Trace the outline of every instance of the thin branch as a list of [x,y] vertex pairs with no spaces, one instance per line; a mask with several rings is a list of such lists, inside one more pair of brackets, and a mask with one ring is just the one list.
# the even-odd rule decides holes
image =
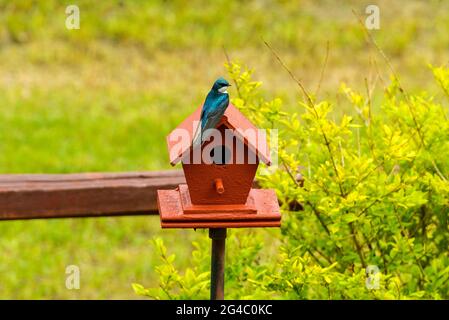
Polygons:
[[407,105],[410,112],[415,125],[415,129],[416,129],[419,137],[423,146],[425,146],[425,142],[419,125],[414,111],[412,107],[412,104],[408,96],[401,83],[399,78],[390,61],[383,50],[379,46],[369,31],[365,27],[360,16],[353,8],[352,12],[357,19],[361,26],[369,41],[368,42],[372,44],[380,54],[384,60],[398,85],[399,90],[403,95],[407,102]]
[[[418,266],[422,276],[424,279],[426,276],[420,260],[417,257],[412,247],[408,241],[406,241],[406,243],[408,247]],[[402,236],[408,239],[410,237],[406,229],[403,225],[396,208],[395,206],[393,210],[394,212],[400,227]]]
[[293,175],[289,167],[288,167],[283,159],[281,159],[281,161],[286,171],[292,180],[296,185],[298,188],[302,188],[301,187],[299,183]]
[[[231,66],[231,60],[224,45],[223,45],[222,49],[227,61],[228,65]],[[237,91],[238,96],[241,100],[241,95],[239,86],[236,80],[237,79],[232,79],[234,84]]]
[[[352,11],[355,16],[359,22],[369,41],[377,50],[381,54],[397,83],[400,91],[403,95],[407,103],[408,108],[412,117],[416,130],[421,142],[421,145],[426,148],[425,140],[419,124],[416,117],[412,102],[403,87],[396,72],[393,67],[389,59],[384,52],[379,46],[369,31],[365,27],[362,21],[360,16],[358,15],[354,9]],[[447,181],[444,175],[438,167],[434,160],[432,160],[432,164],[434,168],[437,173],[443,180]]]
[[385,255],[379,241],[378,237],[375,237],[376,245],[380,252],[383,263],[384,269],[385,269],[385,273],[388,274],[388,265],[386,260]]
[[368,79],[365,77],[364,79],[366,92],[367,94],[367,98],[366,105],[367,105],[369,109],[368,108],[369,114],[368,112],[369,121],[371,124],[372,118],[372,94],[376,85],[376,83],[378,78],[377,77],[372,89],[369,86]]
[[372,129],[372,94],[376,85],[377,81],[378,78],[379,80],[379,75],[377,75],[375,82],[372,89],[370,89],[369,85],[368,80],[369,79],[365,78],[365,84],[367,95],[367,103],[366,103],[369,109],[369,113],[368,115],[369,119],[368,128],[368,142],[371,154],[375,162],[377,162],[377,158],[374,151],[374,143]]
[[366,268],[366,264],[362,248],[359,242],[358,241],[355,229],[353,225],[353,222],[348,223],[348,224],[350,228],[353,241],[356,248],[357,253],[361,261],[363,267]]
[[314,104],[310,96],[303,85],[302,84],[295,76],[291,71],[284,63],[279,56],[271,46],[263,39],[262,40],[267,47],[276,58],[283,68],[287,71],[290,76],[297,84],[306,98],[309,105],[310,106],[314,108]]
[[[442,79],[437,78],[434,76],[435,79],[438,83],[443,91],[447,97],[448,99],[449,97],[449,93],[448,89],[444,86],[444,83],[440,80]],[[446,67],[447,67],[447,63],[443,66]]]
[[296,233],[292,235],[295,239],[301,242],[306,244],[306,250],[322,268],[323,267],[325,266],[323,264],[313,252],[313,251],[317,253],[322,257],[323,257],[326,262],[330,265],[333,263],[331,259],[321,252],[318,248],[313,245],[309,243],[308,244],[306,240],[300,233]]
[[441,88],[447,97],[449,98],[449,92],[448,90],[444,85],[439,79],[436,79],[438,83],[439,83]]
[[401,91],[402,90],[403,90],[396,72],[392,66],[390,61],[389,59],[384,52],[378,45],[374,38],[372,36],[370,32],[366,29],[360,16],[353,8],[352,11],[354,15],[357,19],[360,24],[361,25],[364,32],[370,41],[380,54],[385,61],[390,71],[393,75],[395,79],[398,83]]
[[432,164],[435,170],[439,176],[443,181],[447,182],[447,179],[440,170],[437,165],[435,161],[432,158]]
[[382,167],[384,163],[384,161],[383,159],[381,163],[380,163],[374,168],[370,171],[368,172],[362,177],[357,181],[353,188],[354,189],[355,189],[364,181],[373,173],[378,169]]
[[306,201],[306,205],[307,203],[312,209],[312,210],[316,217],[319,221],[323,228],[329,236],[331,235],[330,231],[324,221],[321,216],[321,214],[318,210],[310,201]]
[[[317,120],[319,120],[319,115],[317,111],[314,103],[304,86],[302,84],[294,75],[291,71],[285,64],[280,57],[274,50],[266,41],[262,39],[265,44],[276,58],[283,68],[287,71],[290,76],[298,85],[302,92],[305,96],[309,105],[315,113]],[[343,187],[333,154],[331,149],[329,140],[322,127],[320,121],[317,121],[327,149],[329,153],[329,156],[331,160],[335,174],[336,174],[337,180],[341,195],[344,199],[346,197],[346,193],[344,192]]]
[[[323,219],[322,220],[321,214],[318,210],[311,202],[307,200],[306,203],[308,205],[311,207],[314,214],[328,235],[329,236],[331,235],[330,231]],[[286,171],[294,183],[299,187],[300,187],[299,183],[298,182],[295,178],[291,172],[289,168],[281,158],[281,161]]]
[[373,65],[377,75],[380,80],[381,81],[384,88],[387,86],[386,83],[383,78],[380,72],[379,67],[377,63],[377,61],[374,57],[370,57],[372,58],[370,59]]
[[308,248],[306,248],[306,250],[310,255],[320,266],[321,267],[323,268],[324,266],[320,260],[313,254],[312,250],[311,250]]
[[328,60],[329,54],[329,41],[327,41],[326,49],[326,53],[324,63],[323,63],[320,75],[319,81],[317,85],[317,87],[315,91],[315,97],[317,97],[320,89],[321,88],[321,84],[323,80],[324,75]]
[[328,262],[330,266],[333,263],[331,259],[328,257],[321,251],[316,247],[313,247],[314,250]]
[[357,214],[357,217],[359,217],[363,214],[373,206],[377,203],[381,201],[386,197],[402,189],[402,187],[400,184],[399,186],[388,192],[376,199],[368,205],[362,210],[361,210],[359,214]]

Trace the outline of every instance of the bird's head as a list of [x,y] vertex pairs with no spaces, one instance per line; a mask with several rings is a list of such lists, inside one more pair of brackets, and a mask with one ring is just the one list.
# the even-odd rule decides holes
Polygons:
[[227,80],[222,77],[219,77],[215,82],[212,88],[212,90],[216,91],[220,93],[227,93],[227,89],[230,85],[231,86]]

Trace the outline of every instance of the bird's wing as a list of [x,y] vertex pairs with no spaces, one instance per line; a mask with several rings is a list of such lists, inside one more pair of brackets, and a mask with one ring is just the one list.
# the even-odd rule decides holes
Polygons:
[[217,125],[221,119],[229,103],[229,100],[227,96],[223,96],[216,100],[214,104],[214,108],[209,109],[205,110],[205,114],[202,122],[201,135],[201,141],[204,141],[208,138],[204,134],[206,130],[211,129],[215,129]]
[[229,103],[229,95],[222,95],[216,98],[211,95],[208,95],[204,104],[201,114],[200,120],[201,130],[197,130],[194,136],[193,145],[194,147],[201,143],[205,140],[204,133],[207,129],[215,128],[218,123],[223,115]]
[[207,109],[211,106],[212,96],[211,92],[209,92],[206,98],[202,108],[198,125],[193,136],[192,143],[193,147],[194,147],[199,144],[199,143],[202,139],[201,138],[201,134],[204,121],[205,114],[207,113]]
[[[223,115],[229,103],[229,97],[226,95],[221,95],[223,96],[219,96],[216,100],[209,104],[204,108],[204,114],[202,118],[202,131],[203,131],[210,128],[215,128],[215,126],[219,121]],[[210,118],[217,120],[214,124],[214,122],[205,121],[208,119],[212,119]],[[206,126],[206,124],[212,125],[210,126]]]

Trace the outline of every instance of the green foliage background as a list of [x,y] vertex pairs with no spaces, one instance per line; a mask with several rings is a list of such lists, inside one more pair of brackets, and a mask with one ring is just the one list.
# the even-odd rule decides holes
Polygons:
[[[385,277],[385,286],[400,281],[403,296],[445,297],[447,256],[441,253],[446,243],[444,232],[444,211],[447,217],[446,183],[439,184],[433,161],[447,178],[448,172],[444,157],[444,128],[436,106],[447,102],[438,82],[448,91],[446,69],[436,69],[438,83],[434,82],[426,63],[439,66],[447,63],[448,49],[449,7],[445,1],[377,1],[381,11],[381,29],[372,33],[391,61],[416,107],[416,115],[427,140],[422,148],[409,118],[408,103],[389,79],[391,73],[375,49],[366,42],[363,30],[352,13],[352,9],[362,15],[370,1],[350,1],[337,4],[333,1],[229,1],[225,4],[213,1],[62,1],[0,1],[0,172],[6,173],[155,170],[168,167],[164,136],[182,119],[201,103],[212,81],[219,75],[225,75],[223,45],[229,55],[255,68],[254,77],[264,83],[264,91],[254,92],[248,78],[241,81],[248,89],[243,102],[235,101],[250,116],[255,113],[249,108],[276,97],[270,108],[281,108],[284,113],[269,115],[280,126],[285,126],[285,118],[301,114],[301,123],[285,141],[298,140],[299,146],[286,146],[286,166],[296,175],[298,165],[306,167],[302,174],[320,177],[317,181],[306,179],[307,194],[295,185],[284,169],[265,182],[267,187],[276,184],[285,201],[308,201],[320,210],[334,235],[326,236],[309,211],[291,213],[286,208],[284,230],[248,230],[235,232],[228,243],[241,254],[228,256],[228,297],[339,297],[338,283],[353,283],[354,292],[344,297],[365,297],[363,266],[351,240],[340,241],[337,236],[348,237],[348,222],[357,225],[357,239],[366,236],[373,250],[362,240],[365,262],[376,264],[385,272],[376,244],[370,243],[375,231],[379,233],[380,248],[389,254],[394,248],[404,254],[387,263],[389,277]],[[163,246],[158,240],[155,251],[146,241],[158,235],[176,259],[162,264],[161,268],[174,268],[191,292],[174,289],[171,297],[206,297],[208,248],[205,234],[188,230],[160,230],[157,216],[124,218],[0,222],[0,298],[137,298],[130,285],[136,282],[155,288],[161,280],[155,269]],[[311,133],[318,121],[329,128],[337,163],[345,162],[341,177],[346,197],[333,195],[329,198],[319,186],[325,184],[332,192],[339,191],[319,135],[310,135],[310,145],[304,142],[304,134]],[[318,120],[303,106],[298,106],[298,87],[281,68],[263,44],[261,37],[268,41],[311,93],[321,114]],[[81,290],[71,291],[65,288],[65,267],[70,264],[81,265]],[[65,6],[76,3],[81,9],[81,29],[72,31],[65,28]],[[366,82],[370,83],[370,109],[376,117],[370,139],[366,123]],[[385,193],[388,188],[402,188],[383,199],[360,217],[348,216],[347,210],[355,214]],[[355,180],[381,163],[385,166],[384,174],[376,172],[353,192]],[[414,233],[423,206],[428,210],[425,216],[440,220],[426,222],[425,234]],[[365,230],[364,221],[373,220],[379,228],[385,218],[381,213],[389,216],[388,230]],[[327,296],[323,290],[298,289],[298,284],[312,281],[331,288]],[[334,247],[341,242],[343,255],[334,267],[317,254],[317,249],[333,262],[337,260]],[[289,283],[269,278],[273,268],[295,274],[282,276]],[[325,59],[327,41],[330,48],[325,72],[321,82],[321,68]],[[376,158],[369,153],[371,139],[376,142]],[[390,215],[399,209],[402,225]],[[382,298],[397,294],[385,287]],[[429,113],[423,111],[420,100],[431,106]],[[266,119],[254,119],[260,126],[266,126]],[[398,176],[389,172],[399,171],[400,181],[388,180]],[[237,91],[231,91],[231,97],[238,98]],[[192,250],[196,264],[190,264]],[[239,79],[236,70],[231,70],[234,78]],[[408,138],[405,150],[399,147]],[[384,137],[392,137],[390,146]],[[377,189],[369,184],[385,186]],[[312,238],[312,231],[321,236]]]
[[[339,121],[331,120],[332,104],[327,101],[318,101],[306,91],[306,103],[299,102],[299,112],[291,114],[282,111],[282,100],[278,98],[268,101],[261,97],[258,90],[260,83],[251,81],[251,72],[232,62],[228,67],[230,75],[239,89],[239,96],[232,101],[261,127],[279,130],[279,168],[273,174],[257,176],[262,186],[275,189],[283,208],[283,221],[281,233],[271,232],[265,235],[245,230],[232,233],[228,242],[230,263],[226,271],[227,294],[230,298],[345,299],[447,299],[449,290],[448,218],[449,208],[449,184],[447,178],[449,167],[445,153],[449,145],[449,125],[447,110],[426,93],[411,95],[404,90],[396,76],[385,90],[385,97],[381,105],[381,112],[373,113],[369,94],[365,97],[342,84],[342,90],[354,106],[355,116],[343,115]],[[181,273],[173,265],[176,255],[169,255],[161,239],[155,240],[155,246],[160,252],[163,262],[157,269],[161,279],[158,287],[147,289],[140,285],[133,284],[137,293],[155,298],[207,298],[207,281],[209,262],[204,256],[205,246],[209,241],[204,236],[192,255],[192,266]],[[432,68],[435,78],[445,92],[449,83],[449,68]],[[279,244],[278,250],[266,258],[265,246],[277,237]],[[367,282],[366,267],[375,266],[379,272]],[[305,210],[300,210],[292,203],[301,203]],[[374,289],[374,281],[379,281]]]

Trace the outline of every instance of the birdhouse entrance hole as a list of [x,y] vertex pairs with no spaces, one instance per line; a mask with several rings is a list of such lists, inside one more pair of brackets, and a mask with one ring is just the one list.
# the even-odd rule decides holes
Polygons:
[[210,153],[210,156],[213,161],[214,164],[219,165],[223,165],[231,163],[231,152],[229,148],[224,145],[220,145],[213,148]]

